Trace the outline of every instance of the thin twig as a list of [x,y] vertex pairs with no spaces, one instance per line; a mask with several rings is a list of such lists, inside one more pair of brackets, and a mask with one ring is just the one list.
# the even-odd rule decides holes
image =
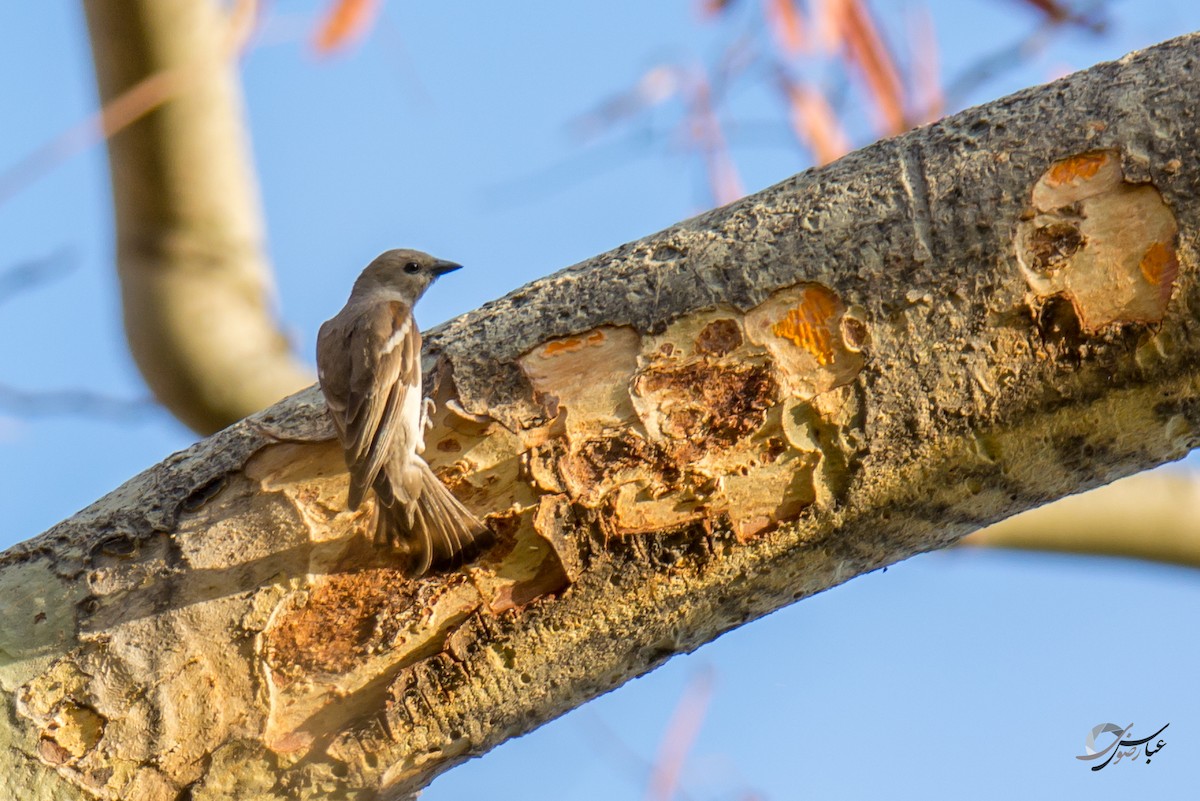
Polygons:
[[25,260],[0,271],[0,303],[4,303],[19,294],[49,283],[68,274],[79,266],[74,249],[65,247],[46,256]]
[[[5,203],[60,164],[91,146],[110,138],[189,89],[194,81],[203,78],[212,65],[204,61],[166,70],[147,76],[108,102],[100,109],[36,149],[0,174],[0,206]],[[232,60],[242,52],[255,28],[258,0],[238,0],[229,16],[229,30],[225,58]]]
[[[631,746],[606,722],[598,715],[593,714],[587,720],[591,738],[597,747],[607,752],[612,759],[621,763],[626,773],[634,777],[640,785],[648,781],[654,768],[653,763]],[[676,793],[676,801],[691,801],[690,796],[681,787]]]
[[678,703],[664,733],[645,796],[648,801],[670,801],[676,797],[680,778],[687,758],[701,729],[711,701],[713,690],[713,674],[711,669],[706,669],[698,674],[690,681]]
[[44,390],[24,390],[0,384],[0,409],[9,415],[24,418],[59,416],[71,416],[101,419],[123,423],[140,422],[157,416],[162,408],[150,398],[134,399],[119,398],[84,389]]

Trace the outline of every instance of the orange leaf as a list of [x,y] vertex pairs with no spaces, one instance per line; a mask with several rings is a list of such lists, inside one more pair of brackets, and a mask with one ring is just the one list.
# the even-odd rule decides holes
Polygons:
[[364,34],[372,24],[380,8],[379,0],[335,0],[319,27],[314,42],[317,52],[327,54],[345,46]]
[[796,0],[765,0],[768,24],[774,32],[783,50],[788,53],[794,54],[800,52],[804,48],[803,27],[801,13]]

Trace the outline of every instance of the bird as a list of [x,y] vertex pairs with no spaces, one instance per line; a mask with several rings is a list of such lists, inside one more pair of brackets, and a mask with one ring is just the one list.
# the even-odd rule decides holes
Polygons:
[[420,359],[422,338],[412,312],[416,303],[436,279],[462,267],[417,250],[397,249],[381,253],[357,277],[345,306],[319,328],[316,352],[319,384],[340,442],[350,476],[347,507],[355,512],[373,489],[375,497],[375,545],[394,549],[406,557],[408,575],[419,578],[433,567],[455,568],[476,555],[489,539],[490,531],[435,475],[423,457],[425,432],[432,426],[433,401],[423,397]]

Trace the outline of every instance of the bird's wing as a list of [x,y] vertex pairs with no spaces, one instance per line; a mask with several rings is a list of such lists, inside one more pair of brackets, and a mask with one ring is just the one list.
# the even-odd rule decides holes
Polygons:
[[331,320],[328,338],[324,326],[318,341],[318,363],[322,386],[352,474],[348,506],[354,510],[374,482],[394,445],[420,423],[402,419],[406,396],[418,400],[421,392],[420,352],[421,338],[408,305],[397,300],[357,308],[351,319],[335,324]]
[[344,311],[321,325],[318,334],[316,352],[319,384],[340,440],[344,442],[345,418],[347,403],[349,371],[349,348],[351,327],[346,323]]

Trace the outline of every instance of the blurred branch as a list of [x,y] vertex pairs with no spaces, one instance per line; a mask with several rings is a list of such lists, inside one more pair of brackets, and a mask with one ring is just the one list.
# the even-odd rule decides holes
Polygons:
[[[599,715],[593,714],[586,718],[586,724],[589,730],[590,738],[596,748],[606,752],[614,761],[618,761],[629,776],[634,778],[639,785],[648,783],[655,769],[655,764],[640,751],[632,746]],[[678,788],[675,796],[678,801],[691,801],[691,797],[684,788]]]
[[677,797],[679,784],[685,762],[701,729],[711,701],[713,689],[713,675],[711,669],[707,669],[694,676],[685,688],[663,735],[645,795],[646,801],[670,801]]
[[871,108],[880,117],[878,128],[881,135],[895,135],[909,127],[906,95],[894,55],[886,42],[873,14],[863,0],[828,0],[836,10],[834,17],[839,28],[839,37],[845,48],[847,62],[856,65],[873,100]]
[[10,300],[16,295],[51,282],[67,274],[77,267],[78,263],[72,250],[64,248],[47,256],[24,261],[3,269],[0,273],[0,305]]
[[325,17],[321,22],[314,38],[314,47],[319,53],[328,54],[348,46],[365,34],[374,22],[381,8],[380,0],[333,0]]
[[691,140],[703,157],[712,203],[719,206],[732,202],[745,194],[741,179],[729,149],[713,99],[712,87],[703,76],[698,76],[689,98],[688,126]]
[[[186,64],[181,67],[163,70],[149,75],[105,102],[97,112],[44,144],[0,174],[0,206],[63,162],[87,148],[114,135],[186,90],[211,67],[205,62]],[[229,18],[224,56],[231,59],[247,41],[252,30],[257,0],[240,0]]]
[[[768,0],[746,7],[749,32],[735,31],[734,1],[702,0],[697,5],[704,17],[716,19],[727,30],[726,44],[715,65],[684,68],[682,64],[660,64],[645,73],[633,88],[615,96],[572,123],[575,131],[590,136],[623,123],[638,123],[669,100],[679,99],[679,127],[701,132],[689,140],[684,148],[699,158],[707,174],[712,202],[725,202],[735,193],[737,168],[730,146],[738,120],[726,121],[724,133],[713,125],[734,85],[749,80],[775,85],[787,115],[785,125],[814,164],[824,164],[848,151],[853,137],[847,121],[859,107],[875,115],[879,134],[895,134],[914,124],[929,122],[961,106],[980,85],[1045,48],[1053,34],[1075,25],[1097,33],[1106,29],[1105,0],[1074,6],[1054,0],[1010,0],[1036,9],[1042,21],[1028,37],[981,59],[943,89],[933,19],[923,3],[904,16],[910,52],[906,80],[885,34],[883,19],[866,0],[828,0],[804,5],[796,0]],[[838,83],[833,89],[822,88],[815,76],[823,69]]]
[[1125,557],[1200,568],[1200,475],[1175,468],[1164,468],[1151,472],[1138,474],[1098,489],[1064,498],[1052,504],[1022,513],[980,531],[964,539],[962,545]]
[[132,355],[155,396],[179,419],[202,434],[217,430],[312,382],[310,369],[293,355],[273,316],[270,268],[263,254],[261,213],[251,166],[233,56],[252,28],[256,3],[239,0],[230,16],[214,0],[86,0],[85,4],[102,105],[109,110],[128,107],[108,145],[117,225],[117,260],[126,332]]
[[1014,0],[1019,3],[1031,7],[1045,16],[1046,19],[1056,24],[1068,24],[1083,28],[1097,34],[1102,33],[1107,29],[1108,21],[1102,12],[1106,2],[1102,0],[1077,8],[1060,0]]
[[778,84],[789,107],[789,120],[794,135],[812,155],[813,162],[817,165],[829,163],[850,151],[851,145],[837,114],[821,90],[817,87],[795,81],[781,68],[779,72]]
[[49,390],[22,390],[0,383],[0,409],[14,416],[25,418],[56,416],[73,416],[102,419],[118,422],[139,422],[147,419],[147,415],[161,409],[152,399],[123,399],[83,389]]
[[923,3],[913,9],[906,17],[909,32],[910,52],[909,76],[910,90],[909,117],[914,124],[924,124],[939,119],[946,112],[946,100],[942,83],[938,43],[933,16],[927,4]]

